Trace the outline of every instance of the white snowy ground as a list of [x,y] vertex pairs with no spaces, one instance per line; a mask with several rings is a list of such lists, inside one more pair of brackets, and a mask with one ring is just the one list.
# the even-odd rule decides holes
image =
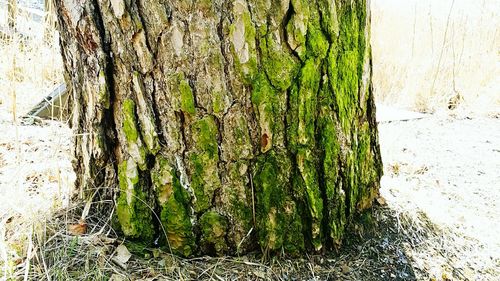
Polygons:
[[425,216],[427,222],[438,226],[440,235],[420,247],[413,248],[413,266],[445,280],[441,273],[459,270],[461,279],[480,280],[493,280],[500,275],[500,119],[483,117],[458,119],[445,116],[428,115],[423,118],[404,121],[381,122],[379,126],[380,140],[385,173],[382,182],[381,194],[386,200],[390,208],[412,215],[416,220]]

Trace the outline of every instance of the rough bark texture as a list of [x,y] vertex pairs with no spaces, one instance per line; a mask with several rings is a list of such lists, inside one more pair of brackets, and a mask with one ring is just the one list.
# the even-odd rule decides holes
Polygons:
[[371,81],[370,20],[369,1],[313,0],[159,0],[60,0],[56,3],[61,30],[61,41],[68,83],[72,87],[73,125],[77,133],[75,140],[75,169],[78,174],[77,184],[82,196],[115,196],[119,226],[126,237],[148,241],[159,239],[178,255],[243,253],[258,248],[267,253],[328,249],[340,245],[346,225],[355,213],[368,207],[378,193],[381,165]]

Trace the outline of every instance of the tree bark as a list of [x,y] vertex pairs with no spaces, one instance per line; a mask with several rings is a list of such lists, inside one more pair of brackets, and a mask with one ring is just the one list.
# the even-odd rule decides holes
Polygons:
[[369,1],[313,0],[169,0],[157,1],[135,0],[57,0],[57,8],[67,83],[72,88],[75,170],[78,175],[76,184],[82,198],[115,196],[117,220],[125,237],[147,241],[159,240],[176,254],[187,256],[202,254],[216,255],[242,253],[260,248],[264,253],[318,251],[339,246],[348,223],[356,213],[370,206],[378,191],[382,170],[371,81],[370,18]]

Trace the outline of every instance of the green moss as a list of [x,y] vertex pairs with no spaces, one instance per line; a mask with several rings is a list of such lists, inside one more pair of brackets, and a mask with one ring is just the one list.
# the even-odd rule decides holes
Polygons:
[[308,30],[308,26],[310,14],[309,2],[304,0],[294,0],[290,2],[294,11],[286,27],[287,36],[289,45],[302,60],[306,59],[305,58],[306,52],[306,38]]
[[154,168],[151,172],[151,178],[155,192],[156,198],[161,210],[160,217],[161,227],[160,231],[165,231],[168,239],[167,244],[173,253],[184,256],[189,256],[194,253],[196,248],[195,243],[195,238],[193,234],[193,230],[189,213],[190,195],[182,186],[175,170],[169,165],[168,160],[161,156],[156,157],[156,163]]
[[195,149],[200,152],[207,153],[209,157],[213,158],[218,159],[218,145],[217,141],[218,133],[218,129],[217,125],[213,116],[205,116],[205,117],[194,122],[191,126],[191,132],[193,137],[194,145]]
[[335,101],[330,89],[329,84],[325,82],[319,95],[320,104],[318,121],[319,143],[321,148],[322,158],[322,174],[326,203],[326,215],[325,234],[336,246],[340,246],[346,225],[345,198],[345,194],[342,188],[346,183],[340,184],[338,174],[340,170],[339,158],[341,149],[339,137],[342,133],[337,131],[335,123],[337,123],[333,107]]
[[[315,126],[317,114],[317,96],[322,75],[322,61],[326,56],[329,47],[329,43],[319,27],[318,19],[311,19],[309,26],[307,38],[307,53],[309,58],[305,61],[300,71],[297,85],[293,87],[290,93],[289,101],[290,107],[288,119],[289,127],[293,133],[290,136],[289,140],[294,151],[300,146],[312,147],[315,146]],[[312,16],[317,15],[317,11],[311,10]]]
[[336,185],[338,173],[338,158],[340,151],[340,146],[337,133],[335,127],[333,118],[325,112],[318,120],[318,125],[321,136],[320,142],[323,152],[323,170],[325,171],[324,175],[326,183],[326,188],[325,190],[327,198],[333,198],[336,192]]
[[362,76],[365,50],[365,42],[363,34],[364,26],[360,26],[359,18],[357,12],[364,16],[364,12],[359,12],[358,8],[347,5],[342,7],[339,13],[340,21],[340,30],[338,39],[330,50],[328,57],[328,70],[330,82],[335,95],[339,113],[339,117],[344,133],[349,134],[353,127],[352,123],[357,113],[359,97],[359,90],[360,80]]
[[337,132],[335,114],[333,108],[335,100],[328,81],[325,81],[320,91],[318,99],[319,101],[319,113],[317,122],[319,137],[319,141],[321,152],[322,165],[321,170],[326,201],[326,223],[325,228],[326,234],[336,245],[340,244],[346,221],[344,208],[345,196],[338,182],[340,146],[339,139],[341,132]]
[[129,150],[128,152],[133,159],[137,163],[141,170],[146,170],[147,167],[146,162],[146,158],[147,150],[142,143],[139,133],[137,120],[136,115],[135,102],[131,99],[125,99],[122,104],[123,124],[123,131],[125,135],[128,145]]
[[[289,91],[287,122],[288,149],[294,154],[297,170],[293,178],[293,191],[296,198],[304,203],[305,218],[309,221],[304,229],[310,232],[313,246],[317,249],[321,248],[324,240],[332,240],[336,244],[340,243],[347,219],[345,215],[354,213],[358,203],[371,196],[372,189],[364,188],[373,176],[362,170],[371,171],[375,170],[370,166],[369,139],[357,135],[360,110],[359,99],[359,89],[363,72],[363,65],[367,55],[364,29],[366,24],[364,3],[341,3],[334,1],[318,0],[318,6],[310,5],[307,9],[307,30],[303,27],[305,16],[301,17],[302,2],[297,0],[292,2],[294,13],[287,27],[288,43],[304,63],[296,80]],[[344,173],[343,182],[339,185],[339,161],[341,149],[340,138],[347,137],[348,150]]]
[[373,199],[378,193],[377,189],[379,185],[380,175],[380,169],[376,166],[378,165],[372,152],[371,145],[372,144],[370,127],[368,122],[365,122],[360,125],[357,135],[358,140],[357,145],[356,155],[358,166],[358,175],[359,179],[358,181],[360,186],[359,195],[357,203],[357,210],[360,211],[371,206],[371,203]]
[[117,202],[117,215],[122,231],[128,237],[142,239],[148,241],[152,240],[154,233],[152,218],[152,212],[150,208],[150,200],[145,188],[145,184],[139,175],[139,172],[137,166],[133,160],[124,161],[118,165],[118,173],[120,189],[120,193]]
[[212,109],[215,114],[223,113],[225,108],[223,97],[223,94],[219,91],[214,91],[216,92],[212,92]]
[[[364,105],[359,106],[360,100],[359,88],[362,83],[363,67],[369,55],[365,36],[366,18],[366,8],[363,1],[339,6],[338,15],[340,23],[339,27],[338,38],[334,40],[328,56],[328,75],[332,91],[335,97],[334,102],[338,110],[338,117],[342,130],[342,134],[352,136],[351,150],[347,153],[343,184],[346,195],[339,190],[334,197],[336,201],[347,201],[346,211],[339,203],[336,213],[331,214],[337,223],[330,225],[332,238],[338,242],[346,221],[345,212],[351,216],[359,209],[365,208],[373,198],[374,189],[370,188],[376,180],[377,169],[370,151],[371,143],[369,125],[359,124],[359,116],[364,113],[363,109]],[[330,153],[325,150],[325,158]],[[322,26],[325,30],[325,22]]]
[[317,96],[321,75],[318,64],[313,59],[308,59],[301,71],[301,74],[299,80],[299,92],[298,115],[298,130],[297,128],[298,143],[302,145],[307,145],[314,142],[315,127],[315,123],[317,111]]
[[221,186],[217,165],[219,160],[218,147],[218,128],[213,116],[207,116],[202,119],[196,121],[191,124],[191,131],[193,143],[193,148],[188,154],[188,158],[190,166],[191,182],[191,186],[194,192],[196,199],[194,203],[194,208],[197,213],[210,208],[213,192]]
[[322,194],[319,183],[319,176],[316,167],[318,166],[316,154],[315,156],[310,148],[301,148],[297,151],[296,160],[298,168],[298,178],[296,182],[301,187],[295,187],[305,191],[308,215],[311,220],[310,222],[311,230],[311,242],[316,250],[320,250],[322,247],[322,228],[321,226],[323,218],[323,201]]
[[309,233],[312,245],[317,251],[323,247],[323,213],[324,209],[323,192],[320,182],[318,170],[320,163],[315,151],[317,146],[316,127],[318,116],[318,94],[322,77],[322,69],[323,61],[327,54],[330,44],[320,28],[318,12],[313,9],[309,9],[310,19],[307,24],[308,28],[305,55],[298,54],[304,61],[296,83],[292,86],[289,96],[289,108],[287,116],[288,132],[288,147],[295,155],[295,162],[297,166],[297,170],[294,176],[293,187],[295,196],[305,203],[305,216],[308,220],[306,229]]
[[322,59],[326,57],[328,50],[330,45],[326,37],[321,30],[319,23],[314,24],[310,24],[307,39],[307,48],[308,56]]
[[291,3],[293,7],[294,12],[297,14],[305,15],[307,16],[303,16],[307,19],[309,17],[309,13],[310,5],[311,1],[305,0],[291,0]]
[[99,88],[98,101],[104,108],[109,109],[110,107],[110,94],[107,85],[107,83],[104,70],[100,70],[98,80],[99,84]]
[[122,112],[124,117],[123,122],[123,128],[126,138],[128,142],[136,142],[138,138],[139,134],[136,126],[137,122],[136,119],[135,106],[135,102],[131,99],[125,99],[123,102]]
[[356,51],[344,51],[338,58],[338,78],[334,86],[337,101],[337,105],[339,109],[339,117],[345,133],[350,132],[352,127],[352,123],[356,114],[356,112],[358,97],[359,79],[357,71],[357,64],[360,63],[358,55]]
[[201,229],[201,247],[204,248],[204,252],[209,254],[213,252],[218,255],[222,255],[227,252],[228,248],[227,247],[226,236],[228,229],[228,222],[226,218],[215,211],[206,211],[200,218],[199,224]]
[[320,22],[321,18],[320,13],[316,8],[311,10],[311,15],[310,20],[308,24],[307,45],[307,54],[309,58],[324,59],[326,56],[330,45],[329,41],[324,33]]
[[269,81],[264,73],[259,73],[259,74],[253,83],[251,99],[254,105],[258,105],[266,102],[270,102],[271,103],[276,100],[276,93],[274,89],[271,85]]
[[355,156],[355,152],[350,152],[347,157],[346,170],[345,174],[346,178],[345,186],[347,187],[347,193],[349,200],[347,203],[348,212],[350,216],[348,219],[351,219],[353,215],[356,211],[356,205],[358,201],[359,192],[361,187],[358,183],[358,170]]
[[273,4],[277,4],[276,2],[272,4],[271,5],[271,1],[267,0],[250,0],[248,1],[244,1],[251,5],[251,7],[252,19],[256,22],[256,26],[257,28],[259,33],[264,34],[266,34],[265,33],[267,29],[267,20],[269,16],[269,13]]
[[284,243],[283,247],[286,252],[292,254],[298,254],[304,251],[305,247],[303,232],[302,218],[300,215],[301,213],[296,204],[291,198],[287,198],[284,206],[285,222],[285,236]]
[[279,103],[277,94],[264,73],[259,73],[253,84],[251,99],[256,113],[257,111],[257,118],[260,126],[261,142],[261,152],[267,152],[273,147],[275,132],[279,131],[278,124],[280,114],[279,109]]
[[247,234],[253,226],[252,197],[252,191],[248,185],[248,169],[250,160],[239,160],[226,164],[227,172],[226,183],[222,189],[222,200],[224,203],[222,207],[227,215],[231,218],[231,227],[228,239],[231,247],[236,249],[237,253],[243,253],[252,246],[253,241],[246,236]]
[[229,29],[229,33],[231,41],[231,49],[233,56],[235,59],[235,66],[247,85],[250,85],[258,71],[256,41],[256,30],[252,21],[250,12],[245,1],[235,1],[233,5],[233,13],[235,18]]
[[295,77],[299,71],[300,67],[300,61],[287,51],[282,50],[281,46],[275,42],[271,34],[269,34],[259,39],[262,56],[262,67],[264,70],[272,85],[278,90],[284,91],[288,89],[292,84]]
[[[293,12],[286,28],[288,43],[294,52],[276,38],[283,35],[275,31],[282,22],[281,10],[269,1],[258,0],[251,3],[252,16],[245,1],[236,0],[232,5],[234,17],[228,27],[235,67],[245,85],[252,87],[251,100],[260,130],[260,154],[250,161],[228,162],[224,171],[219,171],[219,128],[214,116],[196,117],[196,101],[188,80],[182,74],[170,77],[175,89],[179,91],[173,106],[188,115],[187,145],[186,162],[191,194],[181,185],[177,171],[167,159],[157,157],[151,178],[161,212],[160,219],[173,252],[187,257],[196,252],[194,233],[200,234],[199,246],[204,253],[226,254],[229,246],[236,247],[230,235],[247,231],[252,226],[253,216],[244,187],[248,184],[245,180],[246,165],[252,165],[252,181],[255,193],[256,228],[258,241],[264,252],[299,252],[305,250],[304,235],[311,241],[314,248],[319,250],[327,239],[339,245],[347,220],[346,214],[353,216],[373,195],[373,187],[379,176],[371,146],[373,141],[370,126],[361,118],[365,113],[359,103],[359,89],[363,72],[363,64],[369,55],[364,30],[366,23],[363,1],[341,3],[337,1],[317,0],[317,7],[304,0],[291,0]],[[120,164],[120,187],[123,191],[118,200],[118,216],[125,233],[135,238],[148,233],[141,221],[138,203],[126,195],[133,191],[136,198],[150,198],[143,188],[145,183],[137,166],[145,156],[143,147],[126,162]],[[141,136],[145,135],[138,124],[134,101],[126,99],[123,104],[123,130],[130,147],[142,147]],[[241,156],[250,143],[246,124],[234,124],[234,154]],[[208,112],[218,116],[225,111],[224,93],[212,88],[211,107],[207,107]],[[212,202],[216,189],[222,189],[216,198],[229,201],[222,210],[215,211]],[[212,8],[213,2],[207,0],[198,4],[204,11]],[[284,142],[285,131],[282,115],[286,109],[287,138]],[[195,231],[191,222],[191,216],[200,216]],[[347,162],[342,163],[343,176],[339,178],[340,159]],[[232,185],[227,187],[221,183],[221,176]],[[230,225],[228,217],[238,222]],[[258,51],[261,55],[261,61],[256,60]],[[208,65],[220,67],[210,60]]]
[[183,74],[182,73],[179,77],[179,86],[180,98],[181,110],[192,115],[196,114],[195,103],[193,93],[191,87],[186,79],[185,79]]
[[[256,217],[258,241],[261,247],[264,252],[276,251],[284,247],[290,249],[301,249],[303,246],[302,228],[301,221],[293,209],[295,208],[287,192],[290,180],[291,161],[285,153],[278,153],[272,150],[266,154],[258,156],[254,167],[253,181],[255,190],[256,202]],[[287,230],[299,231],[301,231],[287,234]]]
[[[330,38],[336,38],[339,33],[339,21],[337,13],[336,1],[326,0],[318,0],[318,5],[321,12],[321,26],[322,28]],[[363,1],[358,1],[361,2]]]
[[312,59],[308,59],[305,63],[300,73],[298,84],[293,86],[290,92],[289,99],[290,108],[287,115],[289,135],[288,136],[289,145],[293,152],[296,152],[300,146],[313,147],[315,144],[315,126],[317,110],[317,94],[321,77],[320,69],[317,62]]

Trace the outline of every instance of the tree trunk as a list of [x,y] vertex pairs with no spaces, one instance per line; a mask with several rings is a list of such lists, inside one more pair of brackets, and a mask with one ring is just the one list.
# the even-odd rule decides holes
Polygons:
[[378,191],[382,170],[371,81],[370,18],[369,1],[313,0],[165,0],[161,1],[85,0],[58,0],[57,5],[62,48],[68,83],[72,89],[73,119],[77,182],[82,197],[114,195],[120,229],[126,237],[148,241],[159,240],[176,254],[183,255],[244,253],[259,247],[264,253],[315,251],[339,246],[347,225],[354,214],[370,206]]

